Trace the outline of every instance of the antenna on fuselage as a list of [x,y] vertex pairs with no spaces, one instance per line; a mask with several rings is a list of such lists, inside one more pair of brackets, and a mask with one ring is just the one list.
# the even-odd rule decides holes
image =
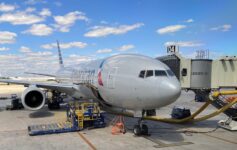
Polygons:
[[64,67],[63,62],[61,51],[58,39],[57,41],[57,45],[58,51],[59,60],[59,64],[61,68]]

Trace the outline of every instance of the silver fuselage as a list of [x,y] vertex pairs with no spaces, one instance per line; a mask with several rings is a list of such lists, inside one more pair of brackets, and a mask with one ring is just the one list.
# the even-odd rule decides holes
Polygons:
[[[61,83],[73,83],[75,86],[74,90],[61,90],[74,98],[81,99],[95,99],[99,101],[113,106],[127,109],[138,110],[144,110],[153,109],[168,105],[176,100],[180,96],[181,90],[180,84],[176,77],[168,73],[170,70],[166,65],[159,61],[155,59],[140,55],[125,54],[113,56],[102,60],[97,60],[90,62],[81,64],[72,68],[62,68],[58,71],[56,76],[56,80]],[[156,70],[166,72],[166,76],[157,74],[156,77]],[[146,74],[150,73],[153,69],[153,76],[146,77]],[[142,70],[145,71],[144,77],[139,77]],[[93,91],[94,88],[97,91]]]

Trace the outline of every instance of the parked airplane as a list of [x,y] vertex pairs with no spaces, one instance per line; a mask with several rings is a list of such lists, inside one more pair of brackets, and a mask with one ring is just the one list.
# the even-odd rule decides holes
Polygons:
[[[181,90],[180,83],[168,66],[157,60],[146,56],[131,54],[122,54],[109,57],[102,60],[97,60],[81,64],[74,68],[64,67],[60,49],[58,46],[60,70],[54,75],[44,74],[40,73],[39,75],[54,76],[57,82],[57,83],[44,83],[14,80],[7,80],[1,79],[0,82],[19,84],[29,87],[22,93],[22,103],[24,107],[30,110],[37,110],[42,108],[45,104],[45,95],[41,88],[62,92],[76,99],[92,99],[97,101],[103,106],[112,110],[120,110],[121,112],[127,109],[134,111],[134,117],[142,118],[145,111],[154,109],[171,104],[180,96]],[[134,126],[134,134],[140,134],[142,130],[144,134],[148,132],[147,126],[142,124],[139,118],[138,125]]]

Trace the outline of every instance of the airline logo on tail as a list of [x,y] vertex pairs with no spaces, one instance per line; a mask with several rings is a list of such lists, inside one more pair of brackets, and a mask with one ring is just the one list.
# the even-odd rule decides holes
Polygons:
[[100,86],[103,86],[102,75],[101,71],[102,73],[102,68],[105,61],[106,60],[102,61],[102,63],[100,65],[98,75],[98,82]]

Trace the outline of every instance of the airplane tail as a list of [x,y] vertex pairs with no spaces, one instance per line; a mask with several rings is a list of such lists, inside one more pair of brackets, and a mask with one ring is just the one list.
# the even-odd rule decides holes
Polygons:
[[59,58],[59,62],[60,68],[63,68],[64,66],[62,56],[60,47],[59,42],[57,39],[58,54]]

